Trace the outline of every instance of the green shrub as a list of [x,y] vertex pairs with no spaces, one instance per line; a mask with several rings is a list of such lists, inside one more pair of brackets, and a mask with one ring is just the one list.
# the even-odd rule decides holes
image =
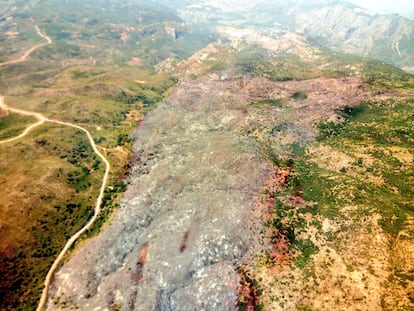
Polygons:
[[304,90],[299,90],[295,92],[294,92],[291,97],[292,99],[296,101],[300,101],[304,100],[308,98],[308,92]]

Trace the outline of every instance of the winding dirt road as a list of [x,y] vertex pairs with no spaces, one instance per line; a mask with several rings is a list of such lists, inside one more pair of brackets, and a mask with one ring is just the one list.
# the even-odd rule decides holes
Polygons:
[[79,237],[85,232],[90,229],[97,218],[101,210],[102,201],[104,193],[105,188],[109,177],[110,168],[110,164],[108,161],[98,149],[94,141],[92,136],[89,131],[82,127],[74,124],[60,121],[56,120],[46,119],[46,121],[58,124],[75,128],[85,132],[94,151],[100,158],[104,162],[106,167],[104,177],[103,177],[99,195],[96,201],[94,211],[93,217],[89,220],[83,228],[82,228],[69,239],[60,253],[50,268],[45,280],[44,287],[41,298],[38,305],[37,310],[38,311],[44,310],[45,305],[47,301],[49,287],[54,274],[60,263],[70,248]]
[[[86,231],[91,228],[98,216],[101,210],[102,202],[105,188],[109,178],[110,164],[103,154],[99,150],[92,136],[88,130],[80,126],[75,124],[47,118],[39,113],[24,110],[11,107],[6,105],[4,96],[0,94],[0,108],[7,111],[29,116],[33,116],[39,120],[35,123],[26,128],[21,134],[15,137],[0,141],[0,145],[17,140],[26,136],[30,131],[46,122],[52,123],[75,128],[84,132],[87,136],[93,150],[105,164],[105,172],[103,177],[99,195],[96,201],[93,215],[85,225],[68,240],[49,270],[44,283],[44,288],[36,311],[44,310],[47,300],[50,284],[54,274],[60,263],[70,248],[81,235]],[[31,48],[27,51],[18,59],[0,63],[0,67],[11,65],[23,62],[36,50],[53,42],[51,38],[45,34],[41,32],[38,26],[35,26],[36,31],[40,37],[44,38],[48,42],[37,45]]]
[[0,63],[0,67],[2,67],[19,63],[26,61],[29,56],[36,50],[44,46],[48,45],[52,43],[52,39],[48,36],[46,34],[42,33],[38,26],[35,26],[36,31],[39,36],[43,38],[48,42],[40,44],[39,44],[33,47],[28,50],[20,57],[14,60],[7,61],[2,63]]
[[48,120],[42,115],[38,113],[30,112],[12,108],[7,106],[4,102],[4,96],[0,96],[0,107],[4,110],[18,113],[24,115],[32,116],[36,117],[39,121],[38,122],[33,124],[28,127],[19,135],[18,136],[3,140],[0,141],[0,145],[3,144],[18,140],[18,139],[22,138],[27,135],[30,131],[39,126],[43,124],[43,123]]

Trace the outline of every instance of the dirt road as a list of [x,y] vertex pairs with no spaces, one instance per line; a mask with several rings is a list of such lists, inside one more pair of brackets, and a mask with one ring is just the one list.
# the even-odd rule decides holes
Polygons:
[[49,119],[43,116],[42,114],[14,108],[7,106],[4,101],[4,96],[0,96],[0,107],[5,110],[24,115],[35,116],[39,121],[26,128],[24,132],[18,136],[8,139],[0,141],[0,144],[11,142],[24,137],[34,128],[41,125],[46,122],[58,124],[78,129],[84,132],[87,136],[94,151],[105,164],[106,167],[104,177],[103,177],[99,195],[96,201],[93,217],[89,220],[87,224],[71,237],[67,242],[65,246],[55,260],[49,271],[45,280],[45,286],[37,310],[43,310],[47,300],[48,288],[55,271],[68,250],[81,235],[92,226],[100,212],[105,188],[109,177],[110,164],[97,147],[90,132],[84,128],[75,124]]
[[43,38],[48,42],[40,44],[39,44],[33,47],[28,50],[20,57],[14,60],[7,61],[2,63],[0,63],[0,67],[16,64],[26,61],[29,56],[36,50],[44,46],[48,45],[52,43],[52,39],[48,36],[46,34],[42,33],[38,26],[35,26],[36,31],[39,36]]
[[42,115],[38,113],[35,113],[26,111],[22,111],[18,109],[11,108],[5,105],[4,100],[4,96],[0,96],[0,108],[13,112],[14,112],[25,115],[32,116],[36,117],[39,121],[33,124],[28,127],[19,135],[18,136],[3,140],[0,141],[0,144],[3,144],[11,142],[17,140],[26,136],[30,131],[39,126],[43,124],[47,119]]
[[75,128],[83,131],[87,136],[92,147],[94,151],[105,164],[105,171],[101,186],[99,195],[96,201],[93,217],[88,221],[86,225],[82,228],[69,239],[51,267],[46,277],[44,285],[45,285],[39,304],[37,308],[37,311],[43,310],[47,301],[49,286],[56,270],[64,257],[68,251],[78,238],[86,231],[91,228],[98,216],[100,212],[105,188],[109,177],[110,168],[110,164],[108,161],[98,149],[94,141],[92,136],[89,131],[82,127],[71,123],[63,122],[56,120],[46,119],[46,121],[58,124]]
[[[39,311],[44,309],[47,301],[49,286],[56,270],[69,249],[84,232],[92,227],[100,212],[105,188],[108,181],[110,169],[110,164],[108,161],[99,150],[92,136],[88,130],[80,126],[75,124],[47,118],[39,113],[24,110],[11,107],[5,104],[5,97],[0,94],[0,108],[12,112],[37,118],[39,121],[31,125],[27,128],[19,135],[15,137],[0,141],[0,144],[8,143],[17,140],[26,136],[30,131],[46,122],[48,122],[70,127],[83,131],[87,136],[94,151],[105,164],[105,172],[103,177],[99,194],[95,205],[93,217],[77,232],[69,239],[49,270],[44,283],[44,288],[37,309]],[[40,44],[33,47],[26,51],[20,58],[6,62],[0,63],[0,67],[11,65],[23,62],[36,50],[41,47],[53,43],[52,39],[41,31],[38,26],[34,26],[38,35],[45,39],[47,43]]]

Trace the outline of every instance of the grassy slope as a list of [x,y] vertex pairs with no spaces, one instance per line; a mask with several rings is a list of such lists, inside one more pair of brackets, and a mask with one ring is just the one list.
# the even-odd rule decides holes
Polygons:
[[20,141],[0,146],[1,172],[0,177],[2,201],[0,207],[2,236],[6,238],[0,242],[2,279],[1,286],[3,299],[2,304],[12,309],[26,309],[35,307],[43,282],[43,278],[57,253],[67,238],[77,230],[91,215],[93,202],[97,194],[102,173],[99,164],[83,134],[70,129],[53,126],[45,126]]

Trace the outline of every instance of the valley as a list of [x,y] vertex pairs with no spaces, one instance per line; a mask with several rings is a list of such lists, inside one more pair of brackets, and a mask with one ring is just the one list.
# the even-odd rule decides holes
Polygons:
[[[5,238],[0,242],[1,310],[365,310],[409,310],[414,307],[413,254],[414,151],[413,118],[414,77],[391,63],[407,68],[411,65],[410,32],[414,22],[394,16],[370,16],[346,2],[318,2],[308,7],[301,2],[253,1],[248,5],[233,1],[162,1],[158,4],[136,0],[126,2],[94,0],[87,4],[80,1],[64,4],[54,0],[24,2],[12,0],[0,5],[0,28],[10,34],[1,38],[0,61],[0,143],[0,231]],[[390,35],[381,43],[366,24],[380,22]],[[324,31],[341,13],[348,25],[338,23],[332,37]],[[342,32],[357,28],[342,42]],[[360,52],[350,42],[358,42]]]

